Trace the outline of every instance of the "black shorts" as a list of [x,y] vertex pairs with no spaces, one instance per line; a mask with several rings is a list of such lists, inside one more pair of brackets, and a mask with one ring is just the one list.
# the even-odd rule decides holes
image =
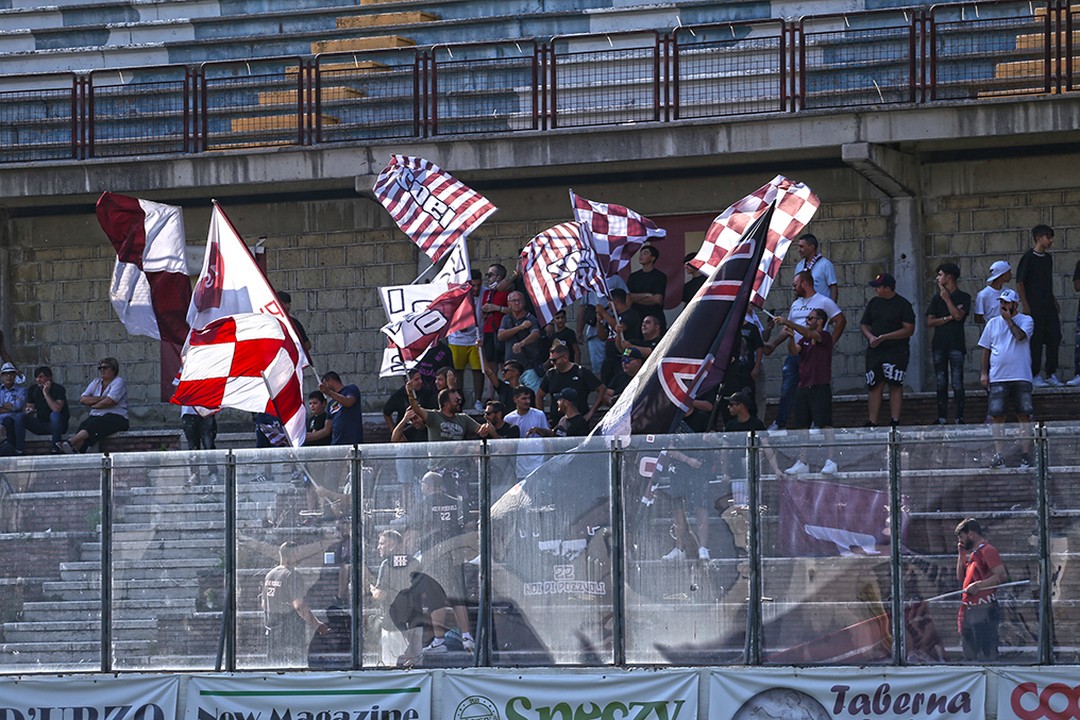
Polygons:
[[868,354],[866,358],[866,387],[874,387],[884,382],[892,386],[902,387],[909,361],[909,351]]
[[802,388],[797,388],[795,393],[793,407],[794,412],[793,429],[815,427],[824,428],[833,426],[831,385],[825,384]]

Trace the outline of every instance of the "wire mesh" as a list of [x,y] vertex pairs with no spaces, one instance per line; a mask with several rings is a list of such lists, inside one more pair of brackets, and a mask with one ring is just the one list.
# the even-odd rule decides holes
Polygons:
[[188,122],[191,115],[189,74],[184,67],[173,66],[140,73],[129,70],[112,70],[90,73],[88,153],[91,157],[109,157],[152,154],[182,153],[190,149],[191,134]]
[[916,79],[914,75],[914,40],[915,26],[909,14],[901,13],[876,14],[869,13],[859,16],[832,16],[806,19],[803,24],[800,51],[803,107],[807,109],[874,105],[913,102]]
[[306,99],[303,93],[303,66],[299,58],[279,58],[265,61],[210,63],[203,66],[202,93],[202,126],[204,150],[216,150],[301,144],[306,125]]
[[75,119],[73,115],[76,93],[72,73],[53,76],[13,77],[0,81],[0,163],[24,162],[72,158],[74,145]]
[[759,25],[733,25],[681,28],[675,34],[675,97],[676,119],[738,115],[782,111],[784,71],[785,61],[782,23],[778,21]]
[[361,53],[324,54],[317,57],[315,64],[317,142],[363,141],[403,137],[416,137],[420,132],[417,53],[410,48],[404,50]]
[[605,35],[571,38],[558,38],[553,41],[552,96],[552,110],[555,126],[572,127],[659,121],[660,53],[656,33],[639,33],[622,36]]
[[1045,4],[1030,4],[1026,2],[935,7],[931,14],[933,45],[933,78],[935,99],[976,99],[1047,92],[1051,71],[1050,61],[1052,36],[1047,31],[1047,8]]
[[538,125],[538,65],[537,46],[535,42],[489,44],[434,48],[433,53],[432,76],[433,110],[433,134],[466,134],[536,129]]

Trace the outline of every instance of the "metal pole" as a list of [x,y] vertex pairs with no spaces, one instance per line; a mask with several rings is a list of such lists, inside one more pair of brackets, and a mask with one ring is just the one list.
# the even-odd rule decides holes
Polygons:
[[626,608],[624,575],[625,563],[625,547],[622,481],[621,476],[622,448],[618,436],[612,438],[609,466],[610,470],[611,544],[612,561],[611,569],[613,627],[612,640],[615,666],[623,666],[626,662],[625,632]]
[[237,501],[236,478],[236,458],[230,449],[226,458],[224,509],[225,513],[225,555],[224,559],[225,577],[225,593],[226,601],[224,609],[225,671],[232,672],[236,670],[237,640],[237,607],[236,602],[237,564],[237,532],[236,513]]
[[360,600],[369,596],[364,590],[362,575],[364,547],[361,536],[361,510],[363,505],[362,458],[359,446],[354,444],[350,458],[350,474],[351,512],[352,520],[350,524],[350,556],[352,560],[350,570],[350,608],[352,669],[358,669],[362,666],[363,652],[363,611],[365,603]]
[[112,611],[113,603],[112,580],[112,533],[113,525],[112,468],[111,459],[108,454],[103,454],[101,462],[101,580],[100,586],[101,600],[101,638],[100,659],[102,672],[112,671]]
[[1047,489],[1047,471],[1049,466],[1048,437],[1045,424],[1040,421],[1035,430],[1038,531],[1039,576],[1039,620],[1038,663],[1044,665],[1053,664],[1053,633],[1052,628],[1053,616],[1050,604],[1052,590],[1051,585],[1052,564],[1050,556],[1050,507]]
[[760,447],[755,432],[750,432],[747,437],[747,475],[749,512],[748,517],[748,583],[749,593],[747,613],[746,649],[744,661],[750,665],[761,665],[761,630],[762,575],[761,570],[760,521],[761,496],[760,487]]
[[492,545],[490,472],[490,457],[487,439],[483,439],[481,447],[481,459],[479,494],[480,511],[479,516],[479,554],[480,558],[479,579],[479,603],[477,615],[476,653],[474,655],[474,666],[489,666],[491,662],[490,651],[493,630],[492,625],[491,549]]
[[890,515],[890,579],[892,586],[891,602],[892,659],[894,665],[904,665],[906,661],[905,625],[903,598],[904,592],[901,568],[902,557],[901,518],[902,512],[900,484],[899,432],[894,426],[889,433],[887,451]]

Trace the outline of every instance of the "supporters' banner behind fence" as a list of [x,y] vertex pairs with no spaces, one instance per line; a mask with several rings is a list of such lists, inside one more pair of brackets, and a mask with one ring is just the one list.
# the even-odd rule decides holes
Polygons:
[[1037,668],[1013,668],[998,671],[997,690],[997,720],[1075,720],[1080,717],[1080,681],[1075,668],[1053,668],[1044,666]]
[[180,678],[176,676],[160,676],[146,677],[123,675],[119,676],[36,678],[0,681],[0,716],[10,720],[43,720],[47,718],[71,720],[78,718],[90,720],[174,720],[177,715]]
[[375,720],[428,720],[431,716],[431,675],[427,673],[409,673],[322,674],[304,673],[291,675],[194,676],[188,681],[184,720],[234,720],[238,718],[279,719],[325,718],[336,719],[341,718]]
[[867,718],[878,720],[910,720],[914,718],[948,718],[952,720],[983,720],[986,716],[986,678],[983,672],[969,668],[889,668],[871,669],[835,668],[767,668],[716,670],[710,676],[710,720],[749,720],[753,718],[782,718],[786,720],[853,720]]
[[406,233],[432,261],[436,262],[460,240],[466,237],[497,209],[492,203],[454,178],[438,166],[422,158],[399,155],[393,155],[388,165],[379,175],[373,187],[373,194],[387,210],[402,231]]
[[602,677],[570,673],[525,675],[498,673],[447,673],[435,720],[542,720],[546,718],[585,718],[621,720],[698,720],[698,674],[692,671],[675,671],[660,673],[641,671],[622,671],[613,669]]

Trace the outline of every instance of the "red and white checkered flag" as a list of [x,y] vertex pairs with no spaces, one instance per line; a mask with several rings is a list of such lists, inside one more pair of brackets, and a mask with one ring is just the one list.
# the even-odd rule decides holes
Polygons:
[[178,386],[171,400],[175,404],[215,410],[225,407],[270,414],[280,419],[294,446],[304,443],[306,418],[302,388],[301,352],[283,322],[273,315],[261,313],[245,313],[218,318],[200,330],[193,330],[188,339]]
[[406,233],[434,263],[438,261],[460,239],[466,237],[497,209],[490,201],[457,180],[436,165],[422,158],[399,155],[393,155],[388,165],[379,175],[373,187],[374,195],[388,211],[402,231]]
[[586,231],[579,222],[566,222],[555,226],[535,236],[523,249],[521,256],[525,286],[533,302],[538,318],[545,324],[549,323],[556,312],[591,290],[606,296],[608,293],[603,273],[600,268],[596,252],[585,238]]
[[710,276],[741,239],[746,229],[775,203],[776,207],[768,231],[765,250],[756,275],[751,303],[761,308],[791,242],[810,221],[820,205],[818,197],[804,183],[795,183],[778,174],[773,180],[731,206],[715,218],[707,233],[704,243],[690,264]]
[[584,224],[591,236],[598,260],[605,277],[611,277],[618,274],[629,265],[635,253],[650,239],[666,237],[666,230],[657,227],[655,222],[621,205],[594,202],[579,196],[571,188],[570,197],[576,220]]

